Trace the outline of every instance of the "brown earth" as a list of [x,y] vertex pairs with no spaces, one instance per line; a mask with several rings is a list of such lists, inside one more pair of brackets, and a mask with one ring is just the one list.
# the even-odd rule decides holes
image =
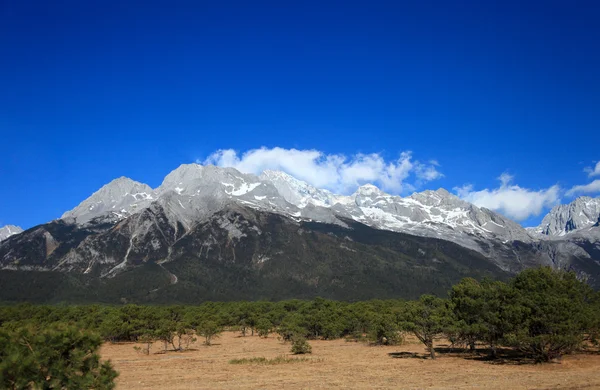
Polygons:
[[326,341],[310,341],[313,351],[312,355],[307,355],[309,361],[270,365],[248,364],[229,364],[230,359],[259,357],[274,358],[283,355],[289,356],[290,345],[278,341],[276,335],[265,339],[255,336],[240,337],[239,333],[226,332],[209,347],[202,345],[200,340],[194,344],[192,350],[184,352],[155,353],[162,349],[162,344],[155,344],[149,356],[134,351],[135,344],[105,344],[101,351],[103,358],[111,360],[120,374],[117,389],[281,389],[348,388],[455,389],[600,389],[600,355],[591,353],[566,356],[560,363],[532,364],[515,360],[490,362],[475,354],[443,353],[435,360],[425,359],[423,346],[412,340],[401,346],[370,346],[360,343],[342,340]]

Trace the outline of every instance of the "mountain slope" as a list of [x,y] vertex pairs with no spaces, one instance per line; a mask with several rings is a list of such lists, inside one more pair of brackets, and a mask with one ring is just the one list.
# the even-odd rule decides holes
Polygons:
[[[490,210],[466,202],[442,189],[417,193],[407,197],[389,195],[372,185],[363,185],[352,195],[339,195],[313,187],[282,172],[266,171],[260,176],[243,174],[234,169],[186,164],[171,172],[157,189],[125,178],[119,178],[106,185],[60,219],[33,228],[0,242],[0,269],[13,272],[14,281],[4,274],[4,281],[16,288],[16,297],[29,293],[13,286],[28,278],[20,272],[48,272],[46,276],[31,276],[36,280],[46,280],[60,291],[71,291],[73,299],[100,300],[184,301],[188,299],[249,299],[321,295],[362,299],[367,297],[408,296],[417,292],[440,292],[463,275],[505,277],[528,267],[544,265],[573,270],[600,288],[600,227],[579,228],[564,236],[547,236],[528,231],[516,223]],[[0,294],[0,300],[13,297]]]
[[[184,164],[170,173],[155,191],[148,188],[135,189],[144,197],[131,197],[132,190],[122,184],[114,191],[115,181],[111,182],[75,209],[65,214],[63,218],[70,217],[81,223],[103,215],[107,218],[124,218],[147,207],[155,200],[168,210],[170,220],[181,222],[186,229],[232,202],[262,210],[298,218],[343,225],[342,218],[351,219],[381,229],[403,232],[421,236],[443,238],[489,255],[479,241],[491,239],[503,241],[515,241],[531,242],[531,235],[518,224],[488,209],[480,208],[462,200],[443,189],[418,193],[404,198],[387,194],[372,185],[360,186],[354,194],[347,196],[334,194],[326,190],[321,190],[281,172],[266,171],[259,177],[242,173],[232,168],[222,168],[192,164]],[[131,181],[124,184],[144,186],[138,183]]]
[[[197,302],[205,300],[307,298],[318,296],[340,299],[359,299],[399,297],[412,298],[426,292],[444,294],[451,285],[465,276],[505,278],[509,275],[480,254],[447,241],[379,230],[348,220],[349,227],[322,223],[297,221],[284,216],[235,205],[231,205],[221,210],[180,237],[163,222],[167,220],[163,210],[144,211],[112,228],[94,233],[57,221],[26,232],[8,246],[0,245],[0,258],[4,261],[13,253],[21,253],[18,263],[25,269],[48,269],[43,277],[55,290],[44,299],[43,293],[36,295],[36,299],[51,301],[68,300],[118,302]],[[27,279],[24,274],[39,279],[39,272],[3,270],[0,276],[7,292],[0,292],[2,300],[19,300],[18,285]],[[35,238],[45,237],[51,233],[53,241],[63,240],[69,251],[60,258],[56,256],[56,250],[48,255],[46,244],[30,245]],[[144,233],[151,236],[135,241],[140,232],[132,226],[146,226]],[[166,234],[161,242],[156,233],[160,228]],[[141,245],[149,242],[161,243],[152,248]],[[103,251],[103,257],[89,256],[97,251]],[[80,262],[69,261],[75,256],[82,256]],[[21,294],[35,294],[21,289]]]

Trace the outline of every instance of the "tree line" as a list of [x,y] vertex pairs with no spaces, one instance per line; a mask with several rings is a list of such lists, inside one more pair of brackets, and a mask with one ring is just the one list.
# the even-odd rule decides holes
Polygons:
[[[400,343],[407,333],[413,334],[424,346],[431,358],[436,359],[435,340],[443,337],[450,341],[453,348],[463,348],[468,351],[483,346],[492,358],[497,357],[499,348],[509,348],[537,362],[547,362],[598,342],[600,331],[600,293],[594,291],[573,273],[543,267],[523,271],[508,283],[484,279],[480,281],[468,278],[453,286],[446,299],[426,294],[416,301],[392,300],[375,300],[355,302],[332,301],[327,299],[241,302],[205,302],[196,306],[143,306],[131,304],[120,306],[86,305],[79,306],[65,305],[43,306],[27,304],[0,306],[0,387],[21,388],[19,383],[41,383],[49,378],[61,382],[60,368],[50,368],[52,353],[74,353],[71,363],[77,367],[62,367],[93,388],[109,388],[116,374],[109,363],[101,363],[96,352],[101,342],[134,341],[146,346],[137,348],[147,354],[156,341],[164,349],[179,351],[186,349],[199,336],[207,346],[224,330],[236,330],[242,335],[267,337],[273,333],[285,342],[290,341],[298,354],[310,351],[305,339],[332,339],[345,338],[377,344],[391,345]],[[62,351],[70,338],[78,351]],[[19,361],[29,361],[31,368],[23,368]]]

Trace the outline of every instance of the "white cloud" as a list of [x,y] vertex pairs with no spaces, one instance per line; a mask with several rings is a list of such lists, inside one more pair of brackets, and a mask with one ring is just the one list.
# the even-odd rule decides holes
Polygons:
[[600,161],[598,161],[594,167],[588,167],[584,168],[584,172],[588,173],[588,176],[591,177],[596,176],[600,176]]
[[430,162],[431,165],[424,164],[417,162],[414,164],[415,172],[416,177],[421,181],[425,182],[435,180],[443,177],[443,174],[436,170],[436,166],[440,166],[435,160]]
[[[574,196],[580,194],[587,194],[600,193],[600,179],[597,179],[585,185],[576,185],[574,186],[566,192],[566,196]],[[588,177],[600,176],[600,160],[592,167],[585,167],[584,172],[588,173]]]
[[314,149],[308,150],[287,149],[278,147],[272,148],[261,147],[239,154],[232,149],[218,150],[200,163],[222,166],[233,167],[245,173],[259,174],[265,170],[280,170],[320,188],[325,188],[340,193],[349,193],[353,191],[360,185],[367,183],[372,183],[380,186],[383,190],[398,193],[414,190],[413,184],[406,182],[413,174],[416,185],[437,179],[443,176],[432,163],[422,163],[412,159],[412,152],[402,152],[397,160],[387,161],[379,154],[358,154],[351,156],[340,154],[328,154]]
[[459,197],[478,206],[487,208],[501,213],[509,217],[518,221],[524,220],[532,216],[538,216],[546,208],[551,207],[560,201],[560,187],[557,185],[544,189],[536,191],[511,184],[513,179],[511,175],[504,173],[498,179],[501,183],[500,187],[493,189],[486,189],[478,191],[474,191],[472,185],[468,185],[454,189]]
[[583,193],[599,193],[600,191],[600,179],[597,179],[593,181],[592,182],[585,185],[577,185],[571,188],[566,194],[569,196],[571,196]]

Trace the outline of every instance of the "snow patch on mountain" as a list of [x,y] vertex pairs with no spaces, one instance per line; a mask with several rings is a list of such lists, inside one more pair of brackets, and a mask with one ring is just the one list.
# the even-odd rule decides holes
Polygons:
[[0,228],[0,241],[2,241],[6,239],[11,236],[21,233],[23,230],[21,227],[13,225],[7,225]]
[[125,177],[120,177],[105,185],[80,204],[75,208],[63,214],[61,218],[66,220],[73,218],[77,224],[82,224],[88,222],[93,219],[99,217],[114,217],[121,219],[147,207],[152,201],[156,199],[156,195],[152,188],[147,185]]
[[342,195],[318,188],[282,172],[267,170],[259,176],[241,173],[235,169],[185,163],[167,175],[160,187],[154,189],[126,178],[120,178],[106,185],[72,211],[65,213],[64,218],[73,218],[78,223],[85,223],[98,217],[123,219],[144,209],[155,203],[161,206],[172,226],[183,225],[186,230],[231,203],[235,203],[260,210],[286,215],[297,220],[309,220],[346,225],[344,219],[354,220],[377,228],[445,239],[481,251],[480,239],[495,239],[504,242],[516,240],[527,242],[532,240],[531,234],[516,223],[490,210],[475,206],[442,189],[435,191],[429,190],[403,197],[388,194],[371,184],[361,185],[352,195]]

